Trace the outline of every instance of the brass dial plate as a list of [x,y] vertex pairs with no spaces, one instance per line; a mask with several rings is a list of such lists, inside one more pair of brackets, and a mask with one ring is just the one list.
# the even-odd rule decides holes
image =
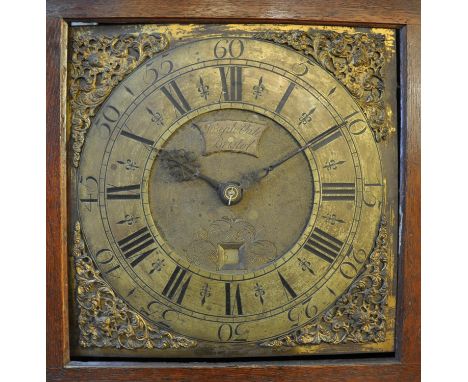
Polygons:
[[[74,200],[87,250],[106,281],[128,306],[149,322],[196,341],[203,350],[199,355],[235,356],[246,350],[254,356],[261,343],[285,335],[315,319],[332,306],[364,268],[373,249],[381,220],[389,207],[388,183],[396,170],[386,172],[388,154],[382,152],[362,110],[347,88],[322,66],[289,47],[232,31],[224,36],[201,35],[178,44],[142,64],[114,88],[92,120],[74,179]],[[310,146],[244,189],[236,204],[225,205],[212,185],[196,176],[183,180],[174,175],[161,153],[183,149],[203,173],[221,182],[240,182],[243,175],[269,165],[285,155],[311,141]],[[178,163],[170,162],[185,176]]]

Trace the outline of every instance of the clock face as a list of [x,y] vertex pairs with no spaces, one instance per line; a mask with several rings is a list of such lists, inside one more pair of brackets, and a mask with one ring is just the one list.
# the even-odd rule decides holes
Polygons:
[[149,322],[214,348],[225,349],[259,343],[286,334],[319,316],[344,293],[363,268],[373,248],[382,214],[384,192],[381,159],[373,134],[362,111],[346,88],[318,64],[288,47],[252,38],[231,36],[193,40],[170,49],[139,66],[114,89],[93,118],[82,152],[76,179],[76,205],[86,246],[101,275],[121,299]]

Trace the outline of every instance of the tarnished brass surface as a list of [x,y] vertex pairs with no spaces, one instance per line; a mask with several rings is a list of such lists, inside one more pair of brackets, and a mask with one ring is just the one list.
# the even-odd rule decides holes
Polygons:
[[395,264],[397,225],[397,202],[396,75],[394,31],[274,25],[148,25],[142,26],[73,28],[70,76],[71,185],[70,215],[75,235],[71,298],[74,315],[73,351],[75,355],[159,357],[230,357],[385,351],[394,350]]
[[75,223],[73,253],[77,284],[76,296],[80,309],[80,314],[78,320],[80,331],[80,347],[109,347],[129,349],[152,348],[164,349],[169,348],[187,348],[196,346],[196,341],[180,336],[175,335],[171,332],[151,325],[139,314],[128,307],[126,303],[117,296],[109,285],[103,280],[99,271],[95,269],[93,262],[87,255],[81,233],[80,223]]

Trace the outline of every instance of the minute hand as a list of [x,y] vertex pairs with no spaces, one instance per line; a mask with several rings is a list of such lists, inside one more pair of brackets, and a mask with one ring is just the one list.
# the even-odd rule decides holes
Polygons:
[[248,176],[251,180],[259,180],[263,178],[268,175],[271,171],[287,161],[298,154],[304,151],[308,148],[321,140],[325,137],[333,133],[341,128],[344,124],[339,124],[334,126],[322,133],[318,135],[299,148],[294,150],[290,152],[280,159],[274,162],[270,165],[259,170],[253,173]]

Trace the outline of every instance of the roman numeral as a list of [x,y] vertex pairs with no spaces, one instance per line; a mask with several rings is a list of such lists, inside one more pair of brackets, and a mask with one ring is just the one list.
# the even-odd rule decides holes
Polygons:
[[122,130],[120,134],[121,135],[125,137],[129,138],[144,144],[146,145],[153,146],[154,143],[155,142],[151,140],[134,134],[130,132],[123,130]]
[[118,245],[127,260],[128,259],[133,258],[130,264],[133,268],[138,264],[156,249],[154,248],[148,248],[155,242],[152,236],[147,227],[141,229],[118,241]]
[[[341,129],[342,127],[346,126],[346,122],[342,124],[338,124],[333,126],[327,130],[323,132],[313,139],[311,147],[312,150],[317,150],[321,148],[329,143],[342,136]],[[353,116],[359,112],[356,111],[343,118],[346,121]]]
[[191,276],[185,278],[187,271],[179,266],[177,266],[171,275],[162,293],[165,296],[171,300],[177,297],[176,303],[180,305],[182,302],[191,279]]
[[341,136],[342,136],[342,134],[340,128],[344,125],[334,125],[329,129],[319,135],[313,139],[313,143],[311,146],[312,150],[317,150],[331,142]]
[[312,233],[304,246],[305,249],[322,259],[329,263],[333,262],[340,252],[343,246],[343,242],[342,242],[329,234],[317,228],[312,232]]
[[289,299],[288,295],[289,296],[292,298],[296,298],[297,296],[296,292],[294,290],[286,280],[282,274],[278,271],[278,274],[282,285],[288,299]]
[[[180,114],[183,115],[191,111],[191,108],[181,91],[176,82],[173,79],[169,84],[170,88],[169,89],[165,86],[161,87],[161,90],[163,93],[173,105]],[[170,89],[171,87],[175,94],[173,95]]]
[[226,298],[225,309],[226,315],[234,315],[234,310],[237,310],[237,315],[241,315],[243,314],[241,297],[240,290],[240,286],[241,285],[237,284],[234,298],[234,301],[232,301],[231,290],[231,283],[225,283],[225,292]]
[[355,183],[322,183],[322,201],[354,201],[355,197]]
[[121,186],[113,186],[107,187],[107,200],[119,200],[136,199],[140,199],[140,183],[135,185]]
[[[242,67],[238,66],[233,66],[227,67],[221,66],[219,68],[221,79],[222,89],[224,96],[224,101],[242,101]],[[229,79],[227,78],[229,75]]]
[[282,97],[280,101],[275,110],[275,112],[279,114],[283,108],[289,97],[295,86],[295,83],[290,83],[288,87]]

